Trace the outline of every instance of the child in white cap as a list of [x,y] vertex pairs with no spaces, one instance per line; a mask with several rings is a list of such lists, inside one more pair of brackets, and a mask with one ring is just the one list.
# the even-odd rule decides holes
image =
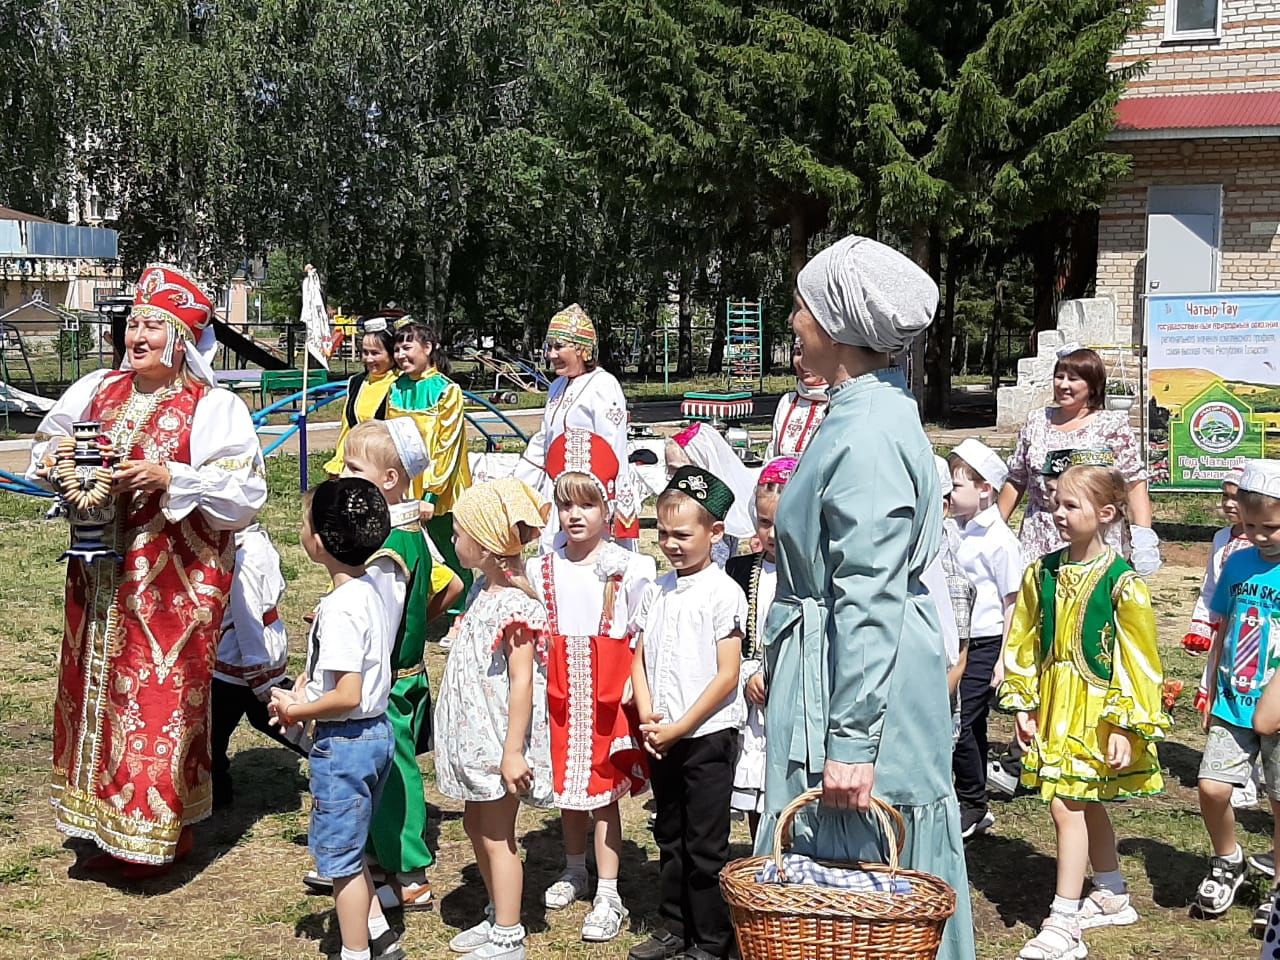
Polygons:
[[954,557],[976,590],[970,618],[970,639],[965,668],[960,683],[960,729],[952,763],[956,792],[960,807],[962,835],[966,839],[991,827],[995,821],[987,806],[987,723],[1003,645],[1024,568],[1019,542],[1002,517],[996,505],[996,497],[1008,474],[1003,460],[995,451],[972,437],[959,444],[948,458],[952,478],[951,509],[959,535]]
[[[1280,462],[1269,460],[1247,460],[1239,482],[1237,509],[1252,546],[1235,552],[1224,564],[1208,608],[1216,627],[1209,652],[1209,679],[1206,718],[1207,737],[1199,773],[1200,807],[1213,849],[1209,870],[1196,892],[1195,909],[1201,917],[1216,917],[1228,911],[1247,875],[1244,854],[1237,842],[1231,799],[1234,788],[1242,787],[1250,780],[1254,763],[1260,759],[1273,816],[1280,815],[1280,692],[1267,686],[1280,662],[1280,643],[1273,642],[1271,626],[1280,620]],[[1254,914],[1254,934],[1262,936],[1278,893],[1274,889]]]

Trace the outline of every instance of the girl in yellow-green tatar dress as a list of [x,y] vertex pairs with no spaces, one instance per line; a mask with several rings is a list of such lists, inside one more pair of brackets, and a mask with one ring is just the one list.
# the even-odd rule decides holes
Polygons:
[[348,433],[356,424],[370,420],[383,420],[387,417],[388,395],[400,372],[394,358],[395,337],[390,328],[388,317],[369,317],[364,323],[361,350],[365,370],[350,379],[334,456],[324,466],[325,473],[335,478],[343,473],[345,444]]
[[[1024,575],[1004,656],[1005,678],[1000,688],[1000,706],[1017,713],[1017,735],[1027,751],[1023,761],[1023,785],[1038,790],[1050,804],[1057,834],[1058,859],[1056,897],[1040,932],[1019,953],[1020,960],[1078,960],[1088,953],[1081,932],[1095,927],[1128,925],[1137,921],[1118,862],[1115,834],[1102,801],[1159,793],[1163,784],[1156,748],[1171,722],[1162,707],[1163,674],[1156,643],[1155,619],[1148,587],[1123,558],[1103,542],[1106,527],[1118,519],[1126,494],[1123,477],[1107,463],[1106,451],[1076,451],[1058,480],[1054,501],[1054,521],[1068,546],[1035,562]],[[1085,873],[1093,866],[1093,890],[1082,901]]]
[[[472,583],[472,574],[458,560],[454,549],[452,507],[457,498],[471,483],[467,447],[463,392],[448,376],[449,367],[442,345],[434,330],[426,324],[412,320],[397,327],[395,355],[401,374],[392,387],[388,399],[388,417],[410,416],[417,425],[430,461],[426,471],[413,480],[412,495],[419,500],[422,524],[438,554],[464,584],[464,598]],[[453,615],[462,612],[460,608],[448,611]]]

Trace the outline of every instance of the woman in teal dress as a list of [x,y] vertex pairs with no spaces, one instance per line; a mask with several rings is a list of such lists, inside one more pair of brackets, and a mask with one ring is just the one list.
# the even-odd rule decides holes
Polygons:
[[951,773],[952,724],[937,611],[919,579],[939,549],[942,517],[933,453],[920,425],[916,405],[891,359],[932,321],[938,287],[911,260],[873,240],[849,236],[818,254],[799,274],[792,325],[815,372],[831,383],[828,416],[817,432],[780,500],[776,517],[778,592],[767,619],[765,634],[767,761],[765,804],[756,853],[771,853],[775,820],[786,804],[806,789],[823,786],[822,804],[802,812],[795,823],[794,849],[813,856],[841,860],[882,860],[882,843],[864,815],[872,792],[902,812],[907,828],[903,866],[937,875],[955,888],[958,903],[938,955],[941,960],[972,960],[975,954],[968,882]]

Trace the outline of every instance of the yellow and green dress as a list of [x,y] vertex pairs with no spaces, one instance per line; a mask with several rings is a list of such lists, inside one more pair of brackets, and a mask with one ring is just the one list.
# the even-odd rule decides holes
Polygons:
[[[420,431],[429,459],[429,466],[423,474],[412,481],[412,496],[435,505],[434,517],[426,524],[426,531],[439,555],[464,584],[463,599],[472,583],[472,575],[458,560],[453,544],[453,504],[462,491],[471,485],[471,476],[467,454],[466,425],[463,394],[458,385],[437,370],[433,369],[416,379],[407,374],[400,374],[390,389],[388,400],[388,417],[411,416]],[[451,614],[461,613],[461,598],[457,609],[449,610]]]
[[[1156,794],[1164,788],[1155,744],[1165,736],[1171,722],[1162,705],[1163,674],[1156,641],[1156,625],[1149,588],[1122,557],[1109,547],[1097,557],[1081,564],[1068,561],[1068,547],[1047,555],[1028,568],[1020,590],[1004,656],[1005,678],[999,689],[999,706],[1008,711],[1038,711],[1037,734],[1023,761],[1022,785],[1040,791],[1043,799],[1062,798],[1087,802]],[[1108,739],[1113,729],[1125,730],[1135,738],[1131,764],[1115,771],[1106,762]]]
[[387,418],[388,395],[400,372],[393,369],[380,374],[359,373],[350,378],[339,434],[334,455],[324,466],[325,474],[334,477],[339,476],[344,468],[344,447],[347,434],[356,424],[375,419],[381,420]]
[[434,564],[416,512],[416,502],[392,509],[395,525],[381,549],[370,558],[371,569],[378,569],[377,561],[385,557],[392,563],[396,577],[405,583],[405,597],[391,657],[395,678],[388,701],[387,716],[395,733],[395,749],[392,766],[371,824],[367,849],[387,873],[412,874],[431,866],[433,859],[425,840],[427,814],[423,777],[416,757],[427,750],[431,732],[431,699],[424,659],[430,597],[447,587],[454,574],[445,566]]

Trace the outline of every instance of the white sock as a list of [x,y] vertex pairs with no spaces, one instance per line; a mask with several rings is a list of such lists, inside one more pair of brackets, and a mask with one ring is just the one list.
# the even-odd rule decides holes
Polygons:
[[521,923],[511,926],[502,926],[495,923],[490,932],[490,943],[504,948],[511,949],[522,943],[526,936],[526,931]]
[[368,926],[369,934],[370,938],[375,938],[381,935],[390,929],[389,924],[384,914],[379,914],[377,917],[370,920]]
[[573,855],[566,854],[566,865],[565,872],[584,876],[587,874],[586,857],[586,852],[581,854]]
[[1074,917],[1079,912],[1080,906],[1080,900],[1055,895],[1051,908],[1051,912],[1070,917]]
[[617,887],[617,878],[607,879],[602,877],[598,879],[597,888],[597,896],[605,896],[615,901],[621,902]]
[[1117,868],[1113,871],[1095,872],[1093,879],[1093,887],[1113,896],[1126,895],[1127,887],[1121,870]]
[[340,953],[341,960],[371,960],[371,951],[367,948],[361,951],[353,950],[343,946]]
[[1243,861],[1244,857],[1242,849],[1237,844],[1235,851],[1231,854],[1225,857],[1226,860],[1232,863],[1239,863]]

